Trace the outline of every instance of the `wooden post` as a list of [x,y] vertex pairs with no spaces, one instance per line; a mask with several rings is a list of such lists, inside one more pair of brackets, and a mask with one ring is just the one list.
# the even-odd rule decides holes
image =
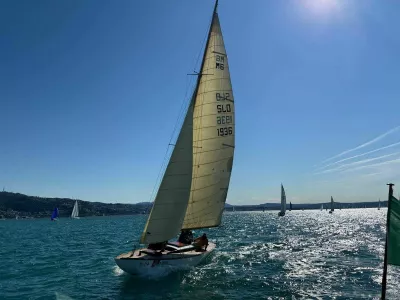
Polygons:
[[393,188],[394,184],[390,183],[389,185],[388,183],[389,188],[388,201],[387,220],[386,225],[386,238],[385,247],[384,260],[384,264],[382,282],[382,286],[381,299],[384,300],[386,299],[386,293],[387,273],[387,263],[388,241],[390,230],[390,205],[391,199],[393,195]]

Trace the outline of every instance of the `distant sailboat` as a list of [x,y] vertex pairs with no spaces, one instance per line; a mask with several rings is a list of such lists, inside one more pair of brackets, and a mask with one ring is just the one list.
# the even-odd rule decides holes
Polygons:
[[332,195],[331,197],[331,210],[328,212],[331,213],[334,211],[334,203]]
[[77,200],[76,200],[74,205],[73,210],[71,214],[71,218],[78,219],[79,219],[79,209]]
[[378,209],[379,211],[381,207],[381,202],[379,198]]
[[282,184],[281,185],[281,210],[278,214],[278,216],[285,216],[286,208],[286,196],[284,188]]
[[51,216],[51,221],[57,221],[58,215],[59,215],[59,211],[58,208],[55,208]]
[[290,212],[292,209],[292,203],[290,201],[289,210]]
[[232,207],[232,211],[234,212],[235,211],[235,207],[233,205]]
[[321,210],[320,208],[321,212],[324,208],[322,203],[321,205]]

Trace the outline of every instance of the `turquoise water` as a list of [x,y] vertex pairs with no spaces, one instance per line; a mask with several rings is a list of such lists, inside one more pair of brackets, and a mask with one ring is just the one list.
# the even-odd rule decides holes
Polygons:
[[[0,299],[56,299],[56,292],[60,299],[144,299],[357,299],[371,299],[379,297],[383,258],[386,209],[360,209],[356,210],[337,210],[332,215],[325,211],[293,211],[281,218],[277,218],[277,212],[224,212],[223,227],[206,230],[210,239],[217,242],[217,250],[205,263],[189,271],[173,273],[161,278],[143,278],[123,273],[114,263],[113,256],[130,250],[140,234],[147,216],[101,217],[85,218],[78,220],[64,219],[54,222],[46,219],[34,220],[14,220],[0,221]],[[399,289],[396,285],[400,278],[400,272],[389,266],[389,299],[396,299]]]

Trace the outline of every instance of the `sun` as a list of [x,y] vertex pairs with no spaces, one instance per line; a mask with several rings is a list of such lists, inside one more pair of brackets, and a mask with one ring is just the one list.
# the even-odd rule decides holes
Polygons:
[[312,13],[318,15],[324,16],[337,12],[340,8],[340,0],[302,0],[307,9],[308,10]]

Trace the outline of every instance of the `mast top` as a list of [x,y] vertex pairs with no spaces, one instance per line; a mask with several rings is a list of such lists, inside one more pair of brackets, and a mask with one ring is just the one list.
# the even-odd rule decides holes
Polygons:
[[216,0],[214,8],[214,14],[217,12],[218,0]]

